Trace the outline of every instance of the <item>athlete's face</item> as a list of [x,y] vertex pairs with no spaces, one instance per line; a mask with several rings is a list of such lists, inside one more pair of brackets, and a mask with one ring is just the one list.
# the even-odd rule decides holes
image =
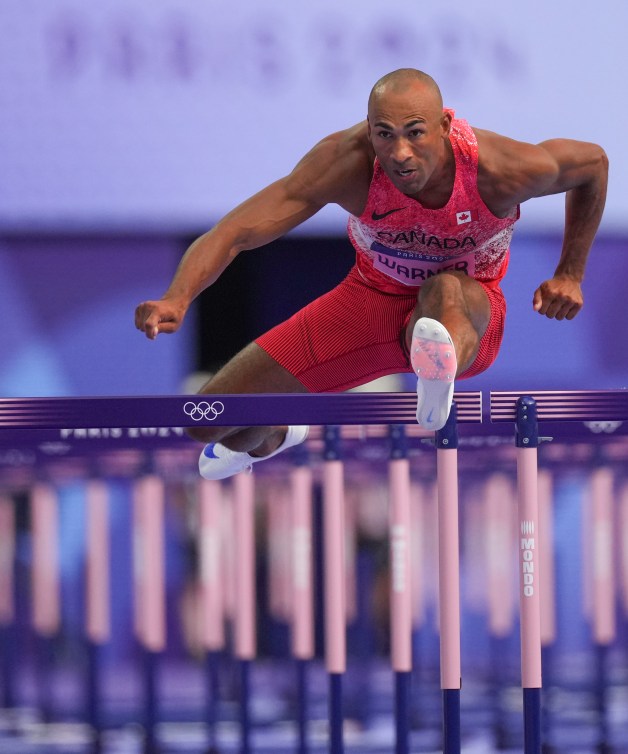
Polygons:
[[424,190],[445,161],[445,141],[448,135],[451,117],[443,112],[442,107],[432,93],[419,85],[410,85],[401,92],[385,91],[374,97],[369,108],[369,135],[375,152],[383,169],[395,186],[406,195],[414,196]]

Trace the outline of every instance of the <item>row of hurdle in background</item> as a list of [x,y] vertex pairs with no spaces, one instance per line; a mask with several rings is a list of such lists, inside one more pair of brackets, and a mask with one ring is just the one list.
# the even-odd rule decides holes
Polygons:
[[[535,399],[522,397],[517,403],[516,426],[518,505],[517,548],[519,556],[521,655],[525,752],[541,751],[541,646],[553,640],[551,558],[541,555],[542,531],[552,526],[547,518],[539,528],[537,459],[538,429]],[[391,572],[390,597],[390,632],[391,660],[395,681],[395,746],[398,753],[410,751],[410,724],[413,618],[417,612],[411,557],[412,497],[407,434],[430,440],[432,434],[405,430],[402,423],[390,427],[389,497]],[[446,427],[433,437],[437,455],[440,667],[443,696],[443,751],[455,752],[461,749],[460,696],[461,684],[457,426],[455,408]],[[325,666],[328,674],[328,747],[334,753],[344,751],[343,679],[347,663],[346,633],[347,603],[345,490],[339,427],[330,424],[320,439],[324,461],[322,469]],[[135,589],[135,631],[145,651],[146,730],[145,751],[156,751],[155,729],[158,711],[155,680],[157,662],[166,645],[163,540],[163,483],[152,473],[137,481],[134,509]],[[290,507],[293,515],[293,550],[291,594],[292,651],[297,663],[299,751],[309,751],[307,732],[307,665],[314,656],[312,560],[312,472],[305,449],[292,455]],[[233,530],[237,547],[232,592],[233,650],[239,669],[240,751],[251,751],[250,664],[256,653],[254,506],[254,475],[242,474],[233,480]],[[211,747],[216,747],[218,655],[224,650],[224,577],[217,558],[223,534],[220,484],[201,483],[199,533],[203,646],[206,650],[210,691],[207,715]],[[89,716],[95,730],[99,731],[98,648],[110,638],[108,564],[106,488],[99,482],[90,482],[88,504],[86,630],[90,648]],[[55,562],[56,555],[55,502],[51,486],[38,484],[32,490],[33,578],[33,623],[39,636],[50,639],[59,629],[59,604]],[[615,635],[615,603],[612,560],[611,481],[607,468],[593,475],[592,518],[595,522],[593,584],[591,592],[593,631],[598,647],[609,646]],[[491,601],[496,632],[508,627],[508,573],[494,571],[492,588],[504,598]],[[0,619],[6,630],[13,617],[10,555],[2,558]],[[6,502],[0,507],[3,553],[11,554],[12,506]],[[459,395],[463,423],[478,421],[475,402]],[[606,416],[624,417],[614,404]]]

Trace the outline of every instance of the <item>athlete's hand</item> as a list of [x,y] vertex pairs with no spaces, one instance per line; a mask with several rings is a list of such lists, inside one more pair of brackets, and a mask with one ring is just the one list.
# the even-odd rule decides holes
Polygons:
[[579,282],[570,278],[556,277],[542,283],[534,294],[533,307],[539,314],[559,320],[567,319],[571,320],[576,316],[583,306],[583,298],[581,286]]
[[155,339],[159,333],[172,333],[178,330],[184,318],[187,308],[184,304],[176,300],[163,299],[156,301],[149,301],[141,303],[135,310],[135,325],[137,329],[144,332],[149,339]]

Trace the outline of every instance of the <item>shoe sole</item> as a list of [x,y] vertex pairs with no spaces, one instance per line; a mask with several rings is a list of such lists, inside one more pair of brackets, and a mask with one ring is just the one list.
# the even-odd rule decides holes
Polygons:
[[426,429],[435,430],[441,429],[446,423],[450,410],[457,364],[453,343],[445,327],[438,322],[428,318],[421,318],[416,323],[413,332],[411,351],[411,364],[418,379],[417,390],[418,399],[416,419],[418,423]]

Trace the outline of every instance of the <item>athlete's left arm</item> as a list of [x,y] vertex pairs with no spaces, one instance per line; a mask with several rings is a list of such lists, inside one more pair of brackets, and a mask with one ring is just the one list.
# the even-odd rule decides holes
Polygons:
[[565,228],[561,255],[553,277],[540,285],[534,293],[533,306],[536,311],[550,318],[563,319],[573,319],[583,306],[582,286],[587,258],[602,217],[606,195],[608,171],[608,159],[603,149],[595,144],[563,139],[556,139],[542,143],[537,146],[546,153],[554,164],[555,178],[544,187],[541,182],[537,196],[565,193]]
[[571,319],[582,309],[583,301],[581,286],[587,258],[600,222],[605,202],[608,170],[608,162],[604,149],[594,144],[564,139],[555,139],[536,145],[518,141],[482,129],[474,129],[479,147],[478,189],[486,204],[497,215],[503,217],[515,206],[532,198],[561,193],[566,193],[565,229],[561,256],[553,277],[540,285],[534,293],[533,306],[536,311],[550,318]]

